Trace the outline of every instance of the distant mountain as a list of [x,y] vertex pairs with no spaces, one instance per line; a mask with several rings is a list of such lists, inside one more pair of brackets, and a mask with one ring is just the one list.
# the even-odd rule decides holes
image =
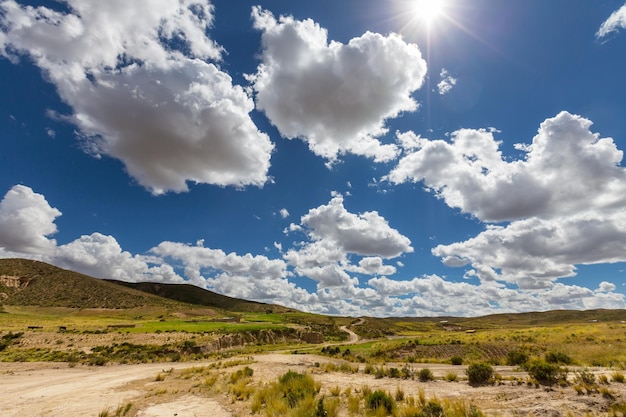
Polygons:
[[146,282],[140,283],[133,283],[111,280],[99,279],[37,261],[22,259],[0,259],[0,303],[8,305],[51,307],[123,309],[142,307],[163,307],[169,309],[188,309],[199,306],[231,312],[285,312],[290,310],[282,306],[265,304],[228,297],[189,284],[167,284]]
[[110,280],[112,283],[168,299],[196,305],[207,306],[233,312],[265,312],[284,313],[292,310],[283,306],[262,303],[229,297],[192,285],[186,284],[168,284],[148,282],[134,283]]

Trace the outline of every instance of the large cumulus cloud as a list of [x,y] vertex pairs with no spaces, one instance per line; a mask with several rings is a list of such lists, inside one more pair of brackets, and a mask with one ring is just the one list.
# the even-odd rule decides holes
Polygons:
[[611,138],[602,138],[590,131],[591,121],[567,112],[563,112],[543,122],[530,145],[517,145],[525,154],[525,158],[508,162],[503,156],[492,130],[462,129],[453,133],[450,141],[419,138],[411,132],[401,134],[401,142],[409,150],[387,177],[393,184],[422,181],[450,206],[471,214],[484,221],[493,222],[519,219],[535,216],[546,218],[570,215],[586,210],[603,210],[618,207],[626,202],[626,170],[618,165],[624,156]]
[[230,77],[216,66],[222,51],[205,33],[212,23],[213,7],[204,0],[140,0],[131,2],[67,0],[68,13],[44,7],[22,6],[12,0],[0,2],[0,53],[13,61],[21,55],[28,55],[55,86],[62,100],[71,106],[73,113],[68,117],[80,130],[85,149],[97,155],[104,154],[121,160],[132,177],[156,194],[168,191],[186,191],[188,181],[226,186],[262,185],[266,182],[273,145],[266,134],[259,132],[249,116],[254,106],[252,100],[240,86],[233,85]]
[[386,36],[368,32],[344,44],[327,40],[327,31],[311,20],[298,21],[291,17],[281,16],[278,20],[269,12],[257,7],[253,9],[254,26],[262,32],[262,61],[255,75],[251,76],[256,94],[257,108],[263,111],[284,137],[304,139],[313,152],[333,162],[340,154],[349,153],[371,157],[376,161],[389,161],[397,156],[397,148],[392,144],[383,144],[376,138],[386,132],[385,120],[416,109],[418,105],[410,95],[422,85],[426,71],[426,64],[417,46],[403,41],[400,36],[393,34]]
[[576,265],[624,262],[626,245],[626,170],[620,165],[623,155],[611,138],[602,138],[590,130],[591,120],[562,111],[556,116],[543,122],[531,144],[516,146],[525,154],[524,158],[510,161],[503,158],[492,130],[460,130],[452,134],[451,141],[424,139],[411,133],[399,134],[399,141],[407,152],[387,178],[394,183],[421,181],[449,205],[484,221],[501,223],[487,226],[479,235],[465,241],[436,246],[432,251],[450,266],[472,266],[467,274],[477,276],[484,281],[504,281],[526,289],[553,289],[556,279],[576,275]]

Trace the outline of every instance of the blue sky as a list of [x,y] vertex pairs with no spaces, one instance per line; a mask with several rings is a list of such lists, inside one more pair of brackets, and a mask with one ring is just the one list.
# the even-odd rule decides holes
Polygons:
[[0,257],[34,258],[98,277],[131,281],[188,282],[223,294],[327,314],[385,316],[479,315],[491,313],[557,309],[626,308],[626,171],[622,165],[626,140],[626,4],[621,1],[380,0],[296,2],[171,0],[22,2],[7,0],[0,3]]

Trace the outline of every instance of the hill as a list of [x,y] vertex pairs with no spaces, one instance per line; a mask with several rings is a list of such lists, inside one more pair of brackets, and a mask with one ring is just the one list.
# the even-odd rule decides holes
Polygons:
[[111,283],[168,299],[191,304],[211,307],[233,312],[263,312],[284,313],[292,310],[282,306],[262,303],[229,297],[189,284],[168,284],[148,282],[134,283],[110,280]]
[[126,309],[151,306],[172,309],[188,309],[199,306],[230,312],[268,312],[283,313],[291,310],[281,306],[260,303],[224,296],[189,284],[167,284],[146,282],[136,283],[99,279],[37,261],[22,259],[0,259],[0,302],[6,305],[48,307]]
[[151,306],[166,307],[180,307],[180,303],[153,295],[117,285],[110,282],[60,268],[41,262],[22,259],[0,259],[0,301],[6,305],[48,307],[90,308],[123,309]]

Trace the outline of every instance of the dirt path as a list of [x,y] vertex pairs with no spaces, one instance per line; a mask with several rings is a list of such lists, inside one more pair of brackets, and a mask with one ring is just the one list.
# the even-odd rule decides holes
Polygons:
[[[33,416],[42,417],[83,417],[96,416],[108,407],[113,415],[116,408],[130,402],[136,402],[135,398],[141,395],[146,387],[129,387],[132,382],[154,378],[162,370],[171,368],[180,369],[194,364],[162,364],[118,365],[102,367],[81,367],[70,368],[63,364],[2,363],[0,367],[0,410],[3,417]],[[226,417],[232,416],[216,403],[206,399],[195,402],[186,399],[174,406],[179,417],[196,416],[199,410],[207,411],[207,406],[215,411],[211,416]],[[161,404],[150,407],[136,415],[143,417],[163,417],[176,415],[168,411],[167,406]]]
[[[210,393],[189,389],[188,382],[175,376],[176,372],[187,368],[208,365],[214,362],[190,363],[126,365],[96,367],[78,366],[72,369],[65,364],[35,363],[0,363],[0,416],[5,417],[33,416],[38,417],[95,417],[108,408],[111,416],[115,415],[116,407],[132,403],[135,417],[187,417],[204,416],[219,417],[250,416],[249,403],[235,402],[225,393]],[[328,362],[339,364],[343,360],[309,354],[296,355],[271,353],[256,355],[248,365],[253,369],[255,384],[260,385],[272,381],[289,370],[311,373],[322,386],[321,394],[330,397],[334,388],[339,386],[343,392],[349,386],[355,394],[366,386],[372,389],[382,389],[393,394],[400,389],[408,396],[417,397],[421,391],[429,398],[460,399],[474,403],[488,416],[508,417],[531,416],[556,416],[577,415],[608,416],[608,400],[599,395],[577,395],[572,387],[537,388],[522,382],[527,375],[511,367],[499,366],[495,371],[504,378],[502,384],[475,388],[468,385],[464,373],[465,367],[439,364],[410,364],[415,371],[428,367],[437,379],[429,382],[391,378],[378,378],[363,373],[363,364],[359,373],[328,372],[324,364]],[[624,402],[626,397],[626,384],[611,383],[608,387],[617,401]],[[443,376],[451,372],[456,373],[461,381],[447,382]],[[217,371],[226,378],[237,368],[227,368]],[[162,373],[169,376],[158,382],[156,376]],[[400,368],[407,364],[386,364]],[[597,369],[596,372],[610,373],[610,370]]]
[[340,329],[345,332],[349,334],[349,340],[342,344],[353,344],[357,343],[360,339],[360,337],[346,326],[340,326]]

